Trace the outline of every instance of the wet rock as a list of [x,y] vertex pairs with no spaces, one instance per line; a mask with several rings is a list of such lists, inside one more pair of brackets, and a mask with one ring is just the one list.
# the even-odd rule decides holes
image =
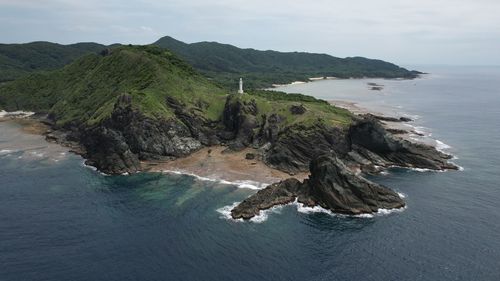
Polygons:
[[302,105],[292,105],[290,108],[290,112],[295,115],[301,115],[305,113],[306,112],[306,108],[301,104]]
[[367,114],[363,115],[363,117],[369,118],[373,118],[381,121],[392,122],[410,122],[414,121],[410,118],[406,117],[398,117],[400,118],[394,117],[377,115],[370,113]]
[[86,150],[85,156],[93,166],[97,167],[101,171],[111,174],[132,173],[140,170],[140,160],[158,159],[162,157],[182,157],[200,149],[203,145],[197,138],[193,137],[192,132],[185,124],[174,119],[164,120],[158,120],[147,117],[141,113],[132,109],[130,96],[123,95],[118,98],[111,116],[98,125],[89,128],[85,127],[79,138]]
[[301,183],[295,178],[291,178],[284,181],[270,185],[266,188],[259,191],[254,195],[246,199],[231,211],[231,216],[235,219],[249,219],[259,214],[261,210],[265,210],[277,205],[281,205],[290,203],[294,201],[301,187]]
[[257,118],[258,110],[254,99],[247,102],[236,99],[231,95],[227,98],[223,114],[222,121],[224,125],[226,132],[230,132],[231,137],[230,148],[236,151],[241,150],[251,145],[255,137],[255,131],[259,126]]
[[345,129],[341,128],[325,126],[324,124],[318,123],[311,126],[292,126],[284,129],[278,136],[275,142],[271,143],[269,150],[265,154],[265,162],[270,166],[291,174],[299,172],[307,171],[311,160],[319,155],[333,151],[340,155],[344,155],[350,150],[350,146]]
[[373,183],[354,173],[337,157],[333,154],[319,156],[310,162],[310,168],[311,175],[302,183],[293,178],[271,185],[253,195],[242,202],[231,211],[232,218],[238,218],[249,219],[259,214],[260,211],[279,205],[291,203],[296,200],[308,206],[319,206],[337,213],[357,215],[376,212],[380,209],[387,209],[400,208],[406,205],[397,193],[383,186]]
[[250,160],[254,160],[256,157],[254,153],[247,153],[245,157],[245,159]]
[[402,139],[396,138],[383,127],[375,118],[369,117],[365,117],[352,125],[349,131],[349,136],[352,150],[366,159],[370,162],[383,167],[398,166],[412,168],[423,168],[435,170],[439,170],[450,169],[455,170],[459,168],[455,165],[447,161],[452,157],[439,151],[434,147],[424,144],[412,142]]
[[338,158],[332,155],[324,155],[314,159],[311,163],[310,168],[311,176],[303,184],[308,187],[309,195],[318,205],[337,213],[352,214],[360,214],[376,212],[380,209],[389,209],[400,208],[406,206],[404,202],[397,193],[385,187],[367,180],[360,176],[355,174]]

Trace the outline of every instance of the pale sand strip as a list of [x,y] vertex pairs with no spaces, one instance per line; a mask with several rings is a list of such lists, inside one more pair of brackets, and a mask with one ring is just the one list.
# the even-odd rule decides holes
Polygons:
[[[232,152],[222,153],[227,148],[220,145],[208,148],[204,148],[186,157],[170,161],[151,161],[143,162],[143,166],[145,170],[153,172],[173,171],[184,172],[200,176],[218,180],[237,181],[254,181],[262,183],[274,183],[292,177],[291,175],[269,167],[259,160],[249,160],[245,159],[246,153],[252,153],[257,154],[256,149],[248,148],[238,152]],[[308,177],[308,173],[300,173],[293,176],[300,180],[304,179]]]

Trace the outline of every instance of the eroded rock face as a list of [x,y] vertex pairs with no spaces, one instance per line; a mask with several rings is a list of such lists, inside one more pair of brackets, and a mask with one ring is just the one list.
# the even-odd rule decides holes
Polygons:
[[404,202],[397,193],[385,187],[367,180],[360,176],[355,174],[348,168],[344,164],[341,160],[334,156],[330,155],[323,155],[313,160],[310,166],[311,176],[303,182],[309,192],[309,196],[319,205],[336,213],[353,214],[359,214],[376,212],[380,209],[389,209],[400,208],[406,206]]
[[180,157],[188,155],[202,147],[202,143],[195,137],[187,126],[177,120],[154,120],[145,116],[139,112],[132,109],[130,105],[130,99],[125,95],[118,100],[110,117],[95,127],[85,128],[81,136],[81,142],[87,151],[85,155],[89,164],[97,167],[100,171],[111,174],[130,173],[138,171],[140,167],[139,160],[157,159],[161,157]]
[[340,155],[346,154],[350,149],[349,139],[347,137],[347,132],[341,128],[329,127],[320,124],[309,127],[297,126],[286,128],[279,134],[275,142],[272,143],[270,148],[266,154],[265,160],[268,165],[291,174],[308,170],[309,164],[312,159],[320,155],[333,151]]
[[255,135],[254,130],[259,127],[257,115],[258,113],[258,109],[254,99],[249,102],[235,101],[231,101],[232,96],[228,96],[224,109],[222,121],[229,136],[225,138],[230,141],[230,147],[234,150],[239,150],[251,145],[254,140]]
[[232,218],[238,218],[249,219],[259,214],[260,210],[268,209],[274,206],[291,203],[297,198],[299,202],[311,207],[317,205],[337,213],[357,215],[376,212],[380,209],[391,209],[404,207],[405,203],[397,193],[388,188],[369,181],[353,172],[337,157],[333,154],[318,156],[310,164],[310,177],[301,183],[293,178],[269,186],[245,200],[231,211]]
[[[176,115],[168,120],[149,118],[131,107],[131,96],[123,95],[118,98],[111,116],[94,127],[79,127],[75,124],[67,130],[77,135],[73,141],[80,141],[86,151],[84,155],[91,165],[106,173],[118,174],[125,172],[134,172],[140,169],[139,160],[145,160],[184,157],[204,146],[224,144],[229,147],[228,151],[243,149],[250,146],[261,149],[263,161],[269,166],[291,174],[307,171],[312,160],[320,155],[333,152],[345,163],[354,168],[366,172],[376,172],[389,167],[394,166],[440,170],[458,168],[449,162],[450,156],[440,152],[431,146],[414,143],[398,138],[384,128],[379,120],[375,117],[368,115],[358,119],[349,127],[333,126],[319,120],[308,125],[286,125],[285,118],[276,113],[268,114],[259,111],[254,100],[242,101],[231,96],[227,98],[223,114],[220,121],[207,120],[193,108],[189,108],[172,97],[166,98],[165,103]],[[202,109],[205,105],[201,101],[197,106]]]
[[447,161],[452,157],[439,151],[435,147],[419,143],[415,143],[398,137],[384,128],[379,120],[371,116],[366,116],[357,120],[348,128],[340,128],[322,125],[319,123],[308,127],[300,126],[293,126],[282,129],[273,140],[265,154],[264,161],[270,166],[291,174],[307,171],[311,160],[320,155],[334,151],[340,159],[352,166],[358,166],[364,172],[376,172],[394,166],[413,168],[420,168],[436,170],[457,169],[455,165]]
[[259,214],[260,210],[265,210],[277,205],[287,204],[293,202],[301,189],[301,184],[296,178],[291,178],[281,182],[273,184],[259,191],[254,195],[245,200],[232,210],[231,211],[231,216],[235,219],[249,219]]
[[305,113],[307,111],[305,107],[301,104],[299,105],[292,105],[290,108],[290,112],[295,115],[301,115]]
[[372,164],[383,167],[397,166],[415,168],[425,168],[434,170],[457,169],[457,166],[447,161],[452,157],[439,151],[434,147],[424,144],[411,142],[407,140],[394,137],[394,135],[388,132],[375,118],[366,117],[357,122],[350,128],[349,133],[351,148],[351,154],[358,162],[363,163],[358,159],[363,159]]

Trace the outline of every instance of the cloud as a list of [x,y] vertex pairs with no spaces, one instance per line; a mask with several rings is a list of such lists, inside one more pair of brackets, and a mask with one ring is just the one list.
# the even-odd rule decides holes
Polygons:
[[345,1],[323,0],[308,1],[300,0],[244,0],[214,0],[210,1],[192,0],[177,1],[169,0],[133,0],[125,1],[111,0],[107,1],[95,0],[0,0],[0,38],[9,42],[39,40],[48,40],[66,43],[81,41],[98,41],[104,43],[151,43],[163,35],[170,35],[189,42],[206,40],[230,43],[240,46],[262,49],[299,50],[330,53],[339,56],[349,56],[360,55],[385,59],[399,63],[500,63],[500,55],[492,46],[500,47],[500,1],[492,0],[399,0],[359,0]]

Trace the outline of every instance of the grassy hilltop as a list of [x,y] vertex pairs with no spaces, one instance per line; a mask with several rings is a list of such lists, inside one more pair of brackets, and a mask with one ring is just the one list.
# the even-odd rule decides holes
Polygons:
[[[90,54],[81,58],[59,70],[34,74],[0,86],[0,108],[10,111],[17,110],[28,110],[48,113],[56,120],[58,125],[79,124],[94,125],[109,117],[119,96],[126,94],[131,96],[134,109],[153,119],[163,119],[176,118],[174,109],[165,101],[169,97],[182,104],[185,110],[206,120],[217,122],[221,119],[229,92],[201,75],[189,65],[167,50],[151,46],[122,46],[100,54]],[[260,114],[278,114],[284,118],[284,126],[298,123],[311,124],[319,120],[332,124],[348,124],[351,116],[347,111],[333,107],[323,101],[302,95],[288,95],[280,93],[252,91],[244,95],[236,95],[227,101],[237,99],[243,102],[255,101]],[[289,110],[292,105],[302,105],[307,109],[303,115],[292,115]]]

